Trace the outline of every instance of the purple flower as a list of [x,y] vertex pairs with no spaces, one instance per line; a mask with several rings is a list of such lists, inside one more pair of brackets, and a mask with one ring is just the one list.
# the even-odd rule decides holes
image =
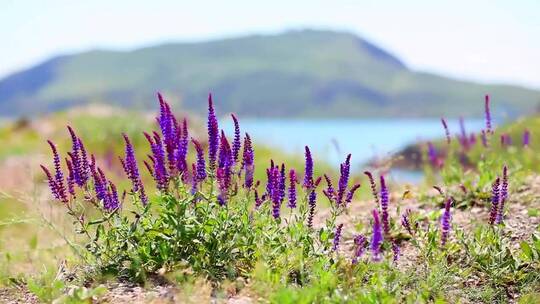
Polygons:
[[330,202],[335,202],[336,198],[336,195],[335,190],[333,186],[333,184],[330,178],[325,174],[324,173],[324,177],[325,179],[327,184],[327,188],[323,190],[323,192]]
[[237,117],[233,114],[231,114],[234,124],[234,137],[232,145],[232,149],[233,159],[234,163],[238,162],[239,154],[241,146],[241,142],[240,131],[239,123]]
[[168,165],[168,169],[171,174],[176,170],[177,165],[176,156],[176,152],[178,144],[178,134],[176,128],[178,126],[174,117],[171,111],[169,104],[164,100],[162,95],[159,92],[157,93],[160,106],[160,113],[157,119],[158,125],[161,131],[165,148]]
[[504,206],[506,201],[508,197],[508,170],[506,164],[503,168],[503,172],[502,181],[500,188],[500,199],[499,197],[500,205],[499,203],[496,219],[496,224],[500,224],[503,222],[504,212]]
[[189,141],[189,131],[187,121],[184,117],[181,128],[178,124],[177,130],[179,141],[175,156],[176,162],[176,168],[180,174],[181,173],[187,175],[188,171],[187,164],[187,157]]
[[481,133],[481,138],[482,144],[484,147],[488,147],[487,132],[484,130],[482,130]]
[[256,209],[258,209],[261,205],[263,201],[259,196],[258,192],[255,188],[254,192],[255,208]]
[[451,142],[451,137],[450,133],[446,120],[443,118],[441,118],[441,122],[443,126],[445,131],[446,139],[447,143],[450,144]]
[[366,246],[367,242],[367,238],[364,236],[360,234],[361,235],[357,235],[354,239],[354,247],[355,245],[354,252],[352,262],[353,265],[357,264],[359,260],[365,251]]
[[245,176],[244,187],[249,189],[253,186],[254,166],[254,152],[252,146],[251,140],[249,134],[245,133],[244,144],[243,156],[242,167],[245,172]]
[[148,133],[144,133],[145,136],[149,143],[151,148],[152,154],[151,160],[153,164],[153,176],[156,182],[158,190],[165,191],[168,189],[169,178],[169,174],[167,171],[165,153],[163,146],[163,143],[160,136],[155,131],[152,138]]
[[192,163],[192,172],[191,179],[192,183],[191,194],[194,195],[197,193],[198,183],[199,178],[198,176],[197,165],[194,163]]
[[219,142],[219,132],[218,123],[215,112],[213,107],[212,96],[213,95],[209,94],[208,101],[208,120],[207,125],[208,131],[208,140],[209,148],[208,146],[209,163],[209,167],[211,172],[213,172],[215,168],[216,162],[216,158],[218,150]]
[[342,232],[343,224],[339,224],[336,228],[335,232],[334,234],[332,251],[338,251],[341,237]]
[[381,201],[382,219],[384,234],[387,235],[390,233],[389,216],[388,212],[389,196],[388,189],[383,175],[381,175],[380,178],[380,189]]
[[67,196],[64,190],[63,194],[62,192],[51,173],[45,166],[41,165],[40,166],[46,175],[48,180],[49,187],[55,199],[60,201],[64,203],[68,203]]
[[204,153],[203,149],[200,143],[196,140],[192,138],[192,143],[194,144],[196,151],[197,156],[195,157],[197,158],[196,165],[196,178],[198,182],[203,182],[206,178],[206,167]]
[[71,161],[67,158],[64,160],[66,161],[66,165],[68,169],[67,186],[69,192],[72,198],[75,198],[75,191],[74,184],[75,186],[74,170]]
[[523,147],[529,147],[530,143],[530,131],[527,129],[525,129],[523,133],[522,142]]
[[314,187],[313,176],[313,161],[312,156],[310,150],[308,146],[305,146],[305,171],[304,182],[303,186],[307,189],[310,189]]
[[296,173],[294,169],[289,170],[289,179],[288,200],[288,207],[292,209],[296,208],[296,203],[297,197],[296,188],[297,178]]
[[340,178],[338,184],[338,189],[336,203],[339,207],[343,202],[343,200],[348,184],[350,172],[350,164],[351,154],[349,154],[346,159],[344,163],[340,165]]
[[398,262],[400,254],[400,248],[396,240],[393,240],[391,245],[392,245],[393,258],[393,262],[396,263]]
[[64,184],[64,176],[61,167],[61,163],[59,155],[56,147],[52,141],[49,140],[47,141],[51,148],[53,155],[53,161],[55,170],[54,179],[57,191],[58,196],[61,201],[65,203],[69,202],[68,201],[67,197],[66,188]]
[[94,188],[97,200],[103,203],[105,205],[103,206],[108,206],[107,199],[108,201],[107,188],[107,181],[103,172],[100,168],[95,168],[92,171],[93,178],[94,182]]
[[313,228],[313,221],[315,212],[316,204],[316,199],[317,197],[316,192],[313,188],[312,190],[310,190],[308,197],[308,204],[309,208],[308,215],[308,226],[309,228]]
[[346,198],[345,203],[347,205],[351,203],[355,192],[356,192],[356,190],[360,188],[361,185],[358,183],[354,185],[353,186],[349,191]]
[[485,110],[486,128],[486,132],[488,133],[492,133],[492,121],[490,111],[490,99],[489,95],[486,94],[485,97]]
[[105,205],[104,206],[105,210],[109,211],[113,211],[119,208],[120,204],[116,187],[111,181],[108,181],[107,198],[105,201]]
[[280,217],[280,210],[283,199],[285,195],[285,168],[283,163],[281,169],[281,171],[278,166],[273,167],[271,172],[272,178],[271,198],[273,205],[273,217],[277,219]]
[[367,171],[365,171],[364,174],[368,177],[370,185],[375,202],[378,205],[380,205],[380,201],[379,200],[377,187],[375,181],[371,172]]
[[373,218],[373,222],[372,235],[370,244],[370,248],[373,261],[377,262],[381,260],[381,247],[383,240],[382,230],[381,223],[379,218],[379,214],[375,208],[372,212]]
[[409,209],[407,209],[403,215],[401,217],[401,224],[407,231],[410,235],[413,235],[413,232],[410,223],[410,218],[411,210]]
[[489,222],[492,226],[495,222],[498,211],[498,205],[500,201],[500,179],[498,176],[495,181],[492,185],[492,191],[491,202],[490,215]]
[[451,197],[446,200],[445,205],[445,209],[441,218],[441,243],[443,246],[446,244],[451,227],[451,214],[450,210],[451,206],[453,203],[453,198]]
[[138,193],[141,201],[145,206],[148,201],[140,175],[135,155],[134,149],[127,135],[123,133],[123,137],[125,142],[125,159],[121,159],[123,164],[124,170],[127,176],[130,180],[132,184],[132,189],[133,193]]
[[429,142],[427,143],[428,147],[428,157],[431,163],[432,167],[436,168],[439,167],[439,162],[437,152],[434,146],[431,142]]

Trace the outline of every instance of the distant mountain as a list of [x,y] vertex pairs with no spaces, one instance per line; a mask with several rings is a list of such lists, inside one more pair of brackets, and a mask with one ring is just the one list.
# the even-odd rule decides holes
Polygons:
[[380,48],[350,33],[326,31],[302,30],[273,35],[261,35],[194,43],[173,43],[127,51],[111,51],[99,50],[57,57],[24,71],[12,75],[0,81],[0,115],[9,116],[28,115],[52,111],[90,102],[100,102],[144,109],[155,106],[155,91],[162,91],[166,97],[192,111],[204,112],[207,92],[213,92],[221,110],[235,112],[243,116],[364,117],[374,116],[407,117],[450,115],[478,115],[484,93],[490,93],[498,110],[513,115],[535,111],[540,101],[540,92],[520,87],[504,85],[484,85],[413,71],[397,58]]

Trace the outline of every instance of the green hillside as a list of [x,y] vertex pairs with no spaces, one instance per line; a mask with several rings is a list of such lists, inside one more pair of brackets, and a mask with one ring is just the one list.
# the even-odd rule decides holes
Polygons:
[[99,50],[55,58],[29,69],[0,80],[0,116],[28,115],[52,111],[90,102],[99,102],[143,108],[154,106],[154,92],[159,89],[174,103],[180,104],[186,109],[203,113],[208,92],[213,92],[221,110],[235,112],[242,116],[293,116],[314,117],[318,116],[355,117],[377,116],[408,117],[468,114],[477,115],[480,110],[475,104],[489,91],[498,107],[497,112],[515,115],[532,111],[540,101],[540,92],[513,86],[481,85],[413,71],[391,54],[352,34],[341,32],[304,30],[286,32],[278,35],[254,36],[195,43],[172,43],[128,51],[111,51]]

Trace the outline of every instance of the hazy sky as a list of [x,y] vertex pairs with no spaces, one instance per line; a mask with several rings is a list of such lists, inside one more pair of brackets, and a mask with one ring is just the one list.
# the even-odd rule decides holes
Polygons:
[[0,78],[11,72],[22,69],[59,53],[68,53],[95,48],[127,49],[167,41],[189,41],[257,33],[273,33],[285,30],[309,27],[352,31],[395,54],[414,69],[485,82],[506,82],[540,88],[540,0],[380,0],[334,1],[300,0],[247,1],[234,0],[209,1],[151,0],[100,0],[86,1],[64,0],[0,0]]

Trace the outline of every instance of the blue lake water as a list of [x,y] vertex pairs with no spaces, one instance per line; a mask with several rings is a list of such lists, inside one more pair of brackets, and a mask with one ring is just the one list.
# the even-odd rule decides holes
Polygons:
[[[292,120],[272,119],[240,119],[242,132],[248,132],[256,143],[277,147],[287,152],[302,155],[304,150],[304,146],[308,145],[317,158],[326,160],[332,164],[340,164],[348,153],[352,153],[352,159],[353,165],[358,166],[364,164],[372,158],[388,156],[406,146],[419,140],[426,140],[444,137],[444,130],[439,119],[372,119],[350,120],[337,119],[327,120],[312,120],[296,119]],[[467,120],[465,124],[467,132],[479,132],[483,127],[483,120]],[[454,135],[460,132],[458,120],[448,120],[449,130]],[[227,132],[231,135],[232,129],[231,122],[223,122]]]

